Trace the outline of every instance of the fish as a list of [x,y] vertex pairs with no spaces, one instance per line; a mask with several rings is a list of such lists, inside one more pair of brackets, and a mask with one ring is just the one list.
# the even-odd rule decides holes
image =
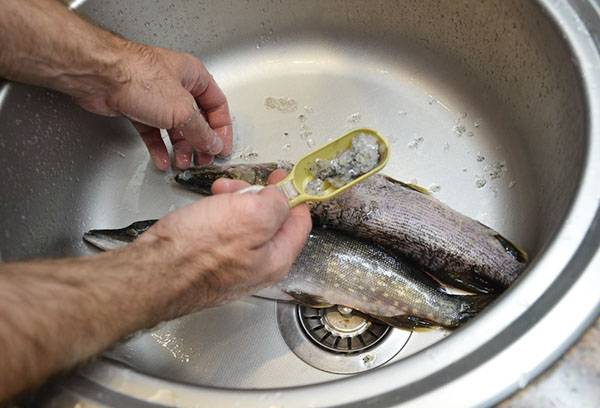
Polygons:
[[87,242],[104,251],[108,251],[123,248],[129,243],[133,241],[147,230],[158,220],[154,219],[135,222],[126,227],[118,229],[93,229],[83,234],[83,239]]
[[[329,201],[311,204],[311,213],[315,224],[329,227],[370,241],[407,258],[423,267],[438,280],[449,286],[475,293],[500,293],[514,282],[526,267],[528,259],[526,252],[493,229],[451,208],[436,198],[425,188],[399,181],[382,174],[376,174]],[[175,181],[185,187],[198,191],[209,191],[211,183],[221,177],[241,179],[253,184],[263,184],[267,177],[244,178],[247,173],[264,172],[284,167],[276,162],[253,165],[241,165],[244,171],[235,171],[236,165],[230,165],[224,168],[214,165],[202,166],[186,170],[175,177]]]
[[284,161],[259,164],[241,164],[220,166],[216,165],[193,167],[178,173],[175,177],[175,181],[187,189],[200,194],[211,195],[211,186],[218,178],[226,178],[246,181],[250,184],[255,185],[266,185],[269,175],[277,169],[291,170],[293,166],[291,163]]
[[[441,285],[411,262],[389,252],[379,246],[327,228],[317,227],[312,230],[302,251],[291,267],[287,277],[273,286],[260,291],[255,295],[269,299],[297,303],[318,308],[323,308],[338,305],[346,306],[394,327],[409,330],[422,330],[436,328],[455,329],[476,315],[494,299],[495,295],[459,295],[447,293]],[[130,233],[139,226],[143,228],[154,220],[135,223],[125,228],[113,230],[92,230],[84,235],[84,239],[103,250],[110,250],[125,246],[144,232]]]

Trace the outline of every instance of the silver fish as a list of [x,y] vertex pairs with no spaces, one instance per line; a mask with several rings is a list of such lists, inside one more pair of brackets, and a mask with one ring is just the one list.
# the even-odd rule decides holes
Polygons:
[[[393,326],[408,329],[427,328],[437,326],[452,329],[474,316],[494,298],[489,295],[454,295],[446,293],[438,283],[419,268],[402,258],[391,254],[380,247],[359,239],[352,238],[340,232],[317,227],[313,229],[304,248],[291,268],[287,277],[267,292],[263,291],[259,295],[285,300],[287,295],[297,302],[315,307],[324,307],[334,305],[343,305],[367,314]],[[280,290],[280,295],[276,295],[275,290]]]
[[[383,246],[403,256],[424,267],[439,280],[449,285],[469,291],[488,293],[501,291],[516,279],[527,263],[527,254],[494,230],[452,209],[435,198],[424,188],[398,181],[384,175],[375,175],[330,201],[313,205],[311,210],[315,223],[327,226],[370,241]],[[232,166],[227,166],[227,172],[219,171],[219,166],[202,166],[182,173],[188,175],[185,186],[193,185],[197,188],[210,180],[204,175],[210,174],[213,181],[220,177],[237,178]],[[256,164],[254,169],[278,168],[276,163]]]
[[[314,307],[327,307],[333,305],[343,305],[359,311],[393,326],[410,330],[437,326],[452,329],[474,316],[494,298],[489,295],[454,295],[446,293],[437,282],[409,262],[390,254],[380,247],[335,231],[316,227],[311,233],[303,250],[291,268],[287,277],[274,286],[259,292],[258,296],[304,304]],[[102,249],[115,249],[115,241],[122,247],[143,232],[130,233],[137,226],[144,227],[150,221],[135,223],[128,227],[116,230],[93,230],[83,235],[86,240]]]
[[107,251],[118,249],[123,247],[134,240],[152,226],[157,220],[145,220],[141,221],[135,222],[128,226],[120,229],[101,229],[91,230],[83,234],[84,240],[102,250]]
[[190,168],[179,173],[175,176],[175,181],[187,189],[198,193],[207,195],[211,194],[211,186],[218,178],[225,178],[243,180],[254,185],[265,185],[270,174],[277,169],[284,169],[288,171],[294,166],[291,163],[283,161],[275,163],[223,165],[225,166],[210,165]]

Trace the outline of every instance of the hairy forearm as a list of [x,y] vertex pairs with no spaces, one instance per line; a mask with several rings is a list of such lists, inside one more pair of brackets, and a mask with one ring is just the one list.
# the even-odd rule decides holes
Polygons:
[[0,264],[0,309],[2,313],[0,320],[0,359],[4,375],[0,375],[0,401],[20,391],[40,383],[51,374],[70,367],[97,354],[122,337],[137,330],[150,327],[161,321],[188,311],[177,307],[189,286],[183,273],[178,279],[165,264],[163,255],[165,250],[161,242],[152,241],[130,246],[126,250],[85,258]]
[[127,80],[127,73],[123,70],[120,62],[124,57],[128,42],[87,22],[57,0],[1,0],[0,5],[0,71],[0,77],[55,89],[78,98],[105,93]]

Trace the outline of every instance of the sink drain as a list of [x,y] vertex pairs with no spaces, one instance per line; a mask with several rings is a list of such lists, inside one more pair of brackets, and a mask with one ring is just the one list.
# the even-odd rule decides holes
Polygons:
[[412,332],[392,328],[378,321],[368,319],[349,308],[340,306],[319,309],[279,302],[277,308],[278,324],[282,335],[286,343],[299,358],[311,366],[324,371],[341,374],[352,374],[368,370],[382,365],[394,358],[406,344]]
[[368,320],[364,317],[353,313],[352,309],[341,306],[317,309],[298,305],[297,310],[301,326],[309,337],[313,341],[319,346],[331,351],[345,353],[351,353],[365,350],[371,347],[384,338],[390,329],[390,327],[381,323]]

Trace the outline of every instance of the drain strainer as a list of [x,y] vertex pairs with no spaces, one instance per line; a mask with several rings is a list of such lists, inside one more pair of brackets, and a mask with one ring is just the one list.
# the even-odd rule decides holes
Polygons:
[[324,309],[317,309],[298,305],[297,310],[301,326],[306,332],[310,339],[314,341],[317,345],[331,351],[345,353],[352,353],[368,349],[384,338],[390,329],[390,327],[381,323],[368,320],[362,316],[353,313],[352,309],[340,306]]
[[286,343],[299,358],[311,366],[324,371],[341,374],[352,374],[368,370],[382,365],[394,358],[406,344],[412,332],[392,328],[378,321],[368,319],[349,308],[338,306],[322,309],[294,305],[280,302],[277,307],[278,326]]

